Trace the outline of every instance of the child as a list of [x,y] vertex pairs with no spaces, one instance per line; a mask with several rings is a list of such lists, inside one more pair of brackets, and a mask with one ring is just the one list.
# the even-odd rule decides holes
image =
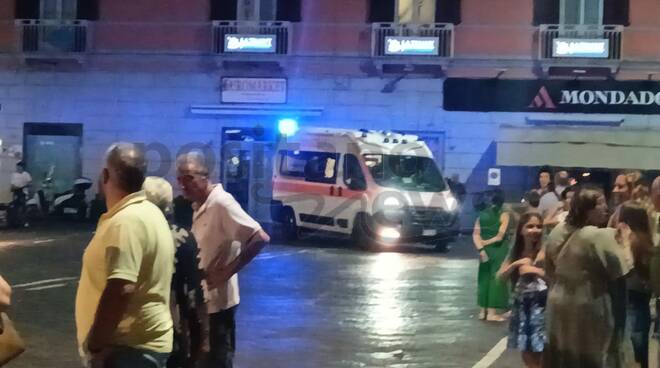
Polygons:
[[542,261],[541,246],[541,241],[543,230],[543,220],[539,213],[529,212],[522,215],[516,230],[515,240],[508,258],[502,265],[497,275],[502,279],[510,279],[513,286],[513,305],[509,331],[508,344],[509,348],[520,350],[526,367],[541,367],[541,358],[543,350],[545,337],[545,322],[544,317],[547,294],[547,285],[544,280],[545,274],[543,269],[536,265],[534,260]]

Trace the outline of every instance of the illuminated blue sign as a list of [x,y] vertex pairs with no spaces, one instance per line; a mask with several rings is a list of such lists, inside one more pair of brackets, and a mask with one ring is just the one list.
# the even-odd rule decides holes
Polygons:
[[276,53],[277,35],[256,35],[234,34],[227,34],[225,37],[225,43],[224,48],[225,52],[248,53]]
[[437,56],[439,53],[439,39],[436,37],[399,37],[389,36],[385,38],[385,55],[422,55]]
[[559,38],[553,39],[553,57],[574,58],[609,58],[609,39],[581,39]]

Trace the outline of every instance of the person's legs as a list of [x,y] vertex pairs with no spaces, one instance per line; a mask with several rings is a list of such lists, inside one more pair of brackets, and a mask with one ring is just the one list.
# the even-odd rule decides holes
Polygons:
[[209,328],[210,352],[208,362],[209,367],[218,368],[232,368],[235,351],[235,318],[236,306],[232,308],[209,315]]
[[648,368],[649,333],[651,325],[650,307],[649,309],[650,296],[646,294],[632,291],[629,291],[629,295],[628,316],[632,343],[636,362],[639,363],[641,368]]
[[169,354],[163,353],[158,353],[142,349],[137,349],[126,347],[115,347],[104,360],[103,364],[103,368],[165,368]]

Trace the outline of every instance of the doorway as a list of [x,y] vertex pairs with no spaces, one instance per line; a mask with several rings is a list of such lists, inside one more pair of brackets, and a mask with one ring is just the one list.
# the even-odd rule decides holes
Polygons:
[[258,128],[222,128],[222,148],[220,164],[220,179],[226,191],[234,196],[237,201],[245,211],[258,221],[270,221],[270,210],[272,195],[272,173],[275,147],[276,143],[274,133],[257,127]]
[[[24,161],[26,165],[26,169],[32,176],[34,189],[46,189],[52,194],[64,192],[71,189],[74,181],[82,174],[81,153],[83,125],[79,124],[39,123],[24,123]],[[52,181],[49,185],[45,185],[45,179],[50,177]]]

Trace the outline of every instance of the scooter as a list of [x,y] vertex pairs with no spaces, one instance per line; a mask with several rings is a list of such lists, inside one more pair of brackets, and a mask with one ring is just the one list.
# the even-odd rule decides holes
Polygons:
[[87,217],[88,204],[86,198],[86,191],[92,187],[93,183],[91,179],[83,177],[79,177],[74,182],[72,189],[63,193],[56,194],[54,197],[51,208],[50,213],[55,216],[74,218],[81,221],[86,219]]
[[51,200],[53,183],[53,175],[55,167],[52,164],[42,181],[40,189],[35,191],[31,188],[27,188],[25,192],[26,197],[26,209],[27,217],[31,219],[41,219],[45,217],[49,214],[49,208]]

